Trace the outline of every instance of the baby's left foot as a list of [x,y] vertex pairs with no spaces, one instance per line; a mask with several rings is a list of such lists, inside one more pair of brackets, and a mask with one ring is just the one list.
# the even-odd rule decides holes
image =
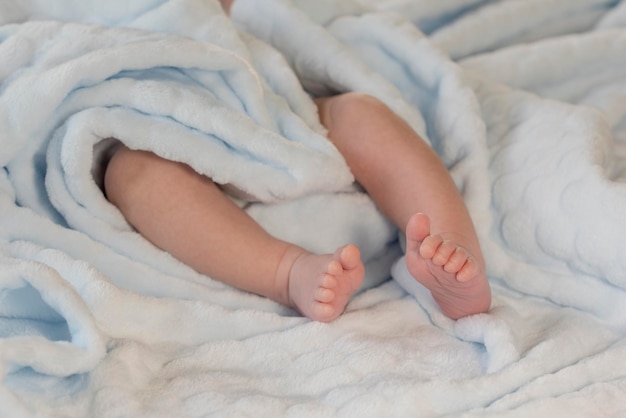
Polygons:
[[413,216],[408,223],[406,232],[407,242],[406,262],[409,273],[417,280],[430,290],[433,297],[445,314],[454,319],[487,311],[491,303],[491,291],[482,264],[464,247],[454,240],[445,239],[440,235],[432,235],[430,231],[430,221],[427,215],[419,213]]
[[344,310],[352,294],[358,289],[362,282],[364,274],[364,266],[360,256],[360,251],[355,245],[347,245],[340,248],[333,254],[320,255],[303,252],[295,260],[290,268],[288,289],[290,304],[304,315],[316,321],[329,322],[337,318]]

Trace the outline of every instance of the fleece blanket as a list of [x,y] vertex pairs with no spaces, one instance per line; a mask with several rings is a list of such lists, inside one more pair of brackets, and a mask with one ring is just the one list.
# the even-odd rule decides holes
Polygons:
[[[5,0],[0,7],[0,417],[14,417],[395,416],[618,416],[626,414],[626,72],[626,2],[614,0],[236,0],[229,19],[215,0],[57,1]],[[329,251],[349,241],[360,245],[367,270],[365,283],[339,319],[330,324],[314,323],[271,301],[232,288],[196,272],[141,238],[105,198],[97,182],[101,176],[100,148],[113,136],[132,148],[148,150],[183,163],[223,184],[235,187],[249,196],[240,205],[270,233],[316,251]],[[430,143],[450,169],[476,224],[495,298],[490,312],[453,321],[443,315],[430,296],[405,270],[399,234],[358,187],[340,154],[327,141],[311,97],[352,91],[367,93],[384,101]]]

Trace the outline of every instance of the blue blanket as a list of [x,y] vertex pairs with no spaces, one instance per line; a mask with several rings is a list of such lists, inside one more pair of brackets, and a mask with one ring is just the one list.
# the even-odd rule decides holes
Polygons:
[[[31,2],[8,0],[0,3],[0,360],[0,417],[303,416],[616,416],[626,413],[626,178],[626,2],[612,0],[448,0],[236,0],[229,20],[215,0],[78,1]],[[364,286],[349,304],[346,313],[330,325],[312,322],[269,300],[236,290],[190,269],[137,234],[103,195],[98,185],[100,149],[113,136],[133,149],[144,149],[183,163],[250,197],[241,206],[271,233],[321,253],[351,241],[361,246],[367,270]],[[357,90],[380,98],[426,138],[450,169],[476,224],[495,298],[490,313],[452,321],[443,315],[428,293],[406,272],[396,230],[357,186],[342,157],[327,140],[310,95],[332,94]]]

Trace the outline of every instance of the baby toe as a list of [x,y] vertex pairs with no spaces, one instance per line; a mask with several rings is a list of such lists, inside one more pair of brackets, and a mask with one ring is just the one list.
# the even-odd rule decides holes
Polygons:
[[312,314],[311,318],[317,321],[324,322],[329,322],[335,319],[338,315],[336,309],[332,305],[325,303],[317,302],[312,308]]
[[322,279],[319,285],[323,288],[330,289],[334,289],[338,284],[337,278],[333,275],[329,274],[325,274]]
[[469,281],[478,275],[481,271],[479,266],[472,258],[468,258],[466,262],[458,272],[456,277],[459,282],[465,282]]
[[451,255],[448,260],[444,266],[444,271],[451,273],[456,273],[460,271],[463,267],[468,259],[468,255],[466,251],[462,248],[458,247]]
[[317,292],[316,299],[318,302],[327,303],[332,302],[335,298],[335,293],[333,290],[325,288],[318,288]]
[[438,249],[441,245],[443,243],[443,239],[439,236],[435,236],[429,235],[431,236],[426,237],[420,246],[419,249],[420,256],[426,259],[431,259],[436,253]]
[[438,247],[436,252],[432,258],[432,262],[436,265],[443,266],[447,263],[451,256],[455,251],[457,247],[455,244],[450,241],[443,241]]
[[354,245],[350,244],[342,248],[339,254],[339,259],[340,263],[344,269],[349,270],[356,268],[360,264],[361,260],[360,251],[358,247]]
[[338,260],[333,259],[328,265],[327,269],[327,273],[331,275],[339,275],[343,273],[343,268],[341,264]]

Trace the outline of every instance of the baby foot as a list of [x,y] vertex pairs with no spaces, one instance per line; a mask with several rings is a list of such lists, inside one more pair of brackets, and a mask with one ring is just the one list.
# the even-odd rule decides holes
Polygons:
[[320,255],[304,252],[295,259],[289,273],[289,298],[292,306],[311,319],[323,322],[330,322],[337,318],[344,310],[350,297],[359,287],[363,280],[364,268],[358,247],[350,244],[337,250],[334,254]]
[[454,240],[446,239],[440,235],[431,235],[430,228],[430,221],[427,215],[419,213],[413,216],[408,223],[406,232],[407,242],[406,262],[409,273],[429,290],[444,313],[453,319],[487,311],[491,303],[491,291],[482,264],[460,244]]

